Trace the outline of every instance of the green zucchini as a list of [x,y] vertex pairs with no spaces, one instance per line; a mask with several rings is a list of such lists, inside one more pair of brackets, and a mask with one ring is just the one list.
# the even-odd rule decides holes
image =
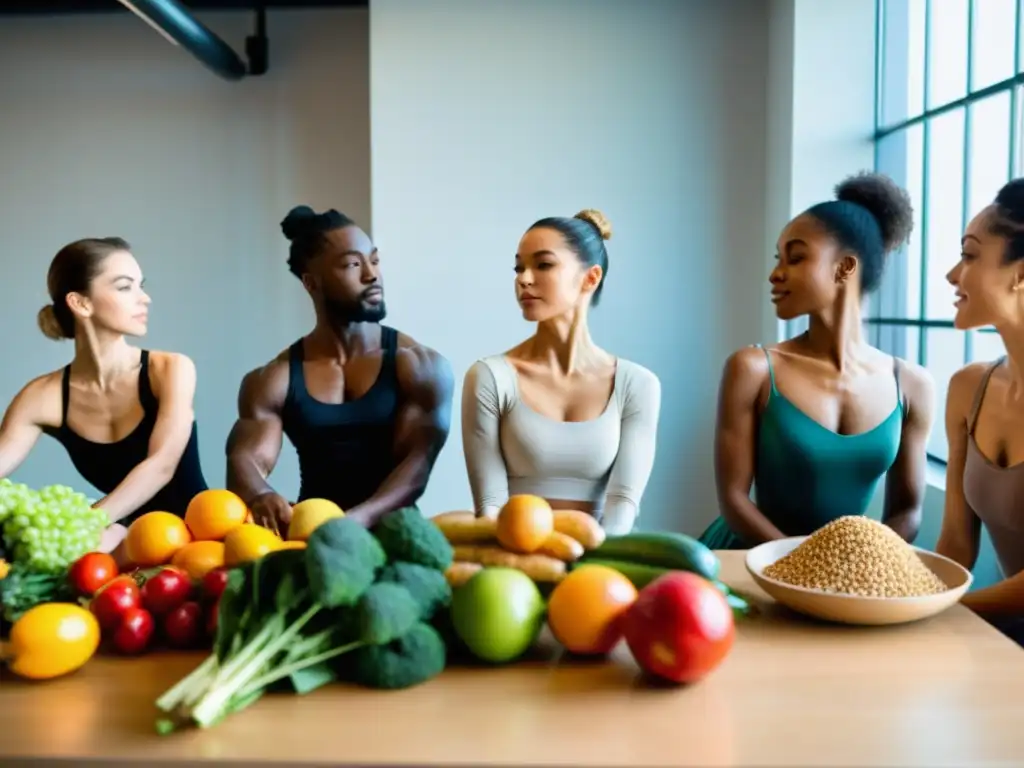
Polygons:
[[691,571],[710,580],[717,579],[720,569],[720,560],[710,549],[695,539],[684,534],[673,532],[637,532],[608,538],[598,547],[587,552],[580,558],[580,562],[595,560],[621,560],[666,569]]
[[617,571],[626,577],[638,590],[643,588],[653,581],[671,570],[641,563],[621,560],[604,560],[596,558],[589,558],[585,560],[578,560],[573,567],[584,565],[598,565],[607,567]]

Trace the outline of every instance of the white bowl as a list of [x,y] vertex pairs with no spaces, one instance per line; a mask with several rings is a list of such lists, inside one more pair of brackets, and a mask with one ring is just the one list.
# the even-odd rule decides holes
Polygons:
[[917,547],[913,547],[924,563],[943,581],[949,586],[948,590],[938,594],[915,597],[892,598],[866,597],[837,594],[791,585],[763,576],[764,569],[790,552],[808,537],[791,537],[764,543],[748,551],[745,560],[746,568],[758,586],[779,603],[797,612],[823,620],[847,624],[876,626],[908,623],[935,615],[957,603],[970,586],[973,579],[971,572],[951,559]]

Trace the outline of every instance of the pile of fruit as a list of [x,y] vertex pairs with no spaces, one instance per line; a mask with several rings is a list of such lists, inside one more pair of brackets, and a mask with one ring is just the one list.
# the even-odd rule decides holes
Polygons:
[[592,517],[576,511],[553,510],[543,498],[513,495],[495,518],[477,518],[468,512],[452,512],[431,519],[452,545],[456,560],[447,572],[454,589],[450,613],[451,629],[463,648],[477,658],[492,663],[510,663],[522,657],[537,641],[544,626],[567,651],[576,655],[602,656],[624,640],[638,664],[645,672],[676,682],[693,682],[716,668],[732,648],[736,617],[750,614],[751,604],[717,580],[720,564],[715,554],[691,537],[674,533],[635,533],[608,538]]

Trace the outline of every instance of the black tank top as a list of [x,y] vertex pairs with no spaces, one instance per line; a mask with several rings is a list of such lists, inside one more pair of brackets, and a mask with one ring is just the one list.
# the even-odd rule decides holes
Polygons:
[[394,428],[399,399],[396,371],[397,331],[382,325],[381,334],[382,360],[377,380],[360,399],[338,404],[327,404],[313,398],[307,390],[303,370],[304,350],[301,338],[291,346],[289,352],[289,384],[282,414],[283,430],[297,451],[301,481],[299,501],[311,498],[326,498],[347,511],[371,497],[394,467]]
[[[144,415],[139,425],[126,437],[114,443],[96,443],[86,440],[70,429],[67,423],[70,393],[70,365],[64,369],[62,383],[62,420],[59,428],[45,428],[45,432],[59,441],[65,448],[74,466],[83,478],[104,494],[110,494],[135,467],[148,456],[150,439],[157,420],[158,402],[152,391],[149,376],[149,351],[142,350],[138,392]],[[183,517],[190,499],[207,488],[199,460],[197,425],[193,422],[191,434],[185,450],[172,478],[157,494],[140,508],[117,522],[126,526],[145,513],[151,511],[166,511]]]

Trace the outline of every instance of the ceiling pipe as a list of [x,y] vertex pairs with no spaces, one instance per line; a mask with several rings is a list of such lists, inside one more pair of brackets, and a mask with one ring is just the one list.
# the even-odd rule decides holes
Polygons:
[[256,26],[254,34],[246,38],[246,62],[230,46],[195,18],[191,12],[177,0],[118,0],[127,8],[152,27],[167,40],[174,45],[185,49],[209,69],[226,80],[240,80],[248,75],[257,76],[266,73],[268,64],[268,41],[266,35],[265,9],[261,5],[255,10]]

